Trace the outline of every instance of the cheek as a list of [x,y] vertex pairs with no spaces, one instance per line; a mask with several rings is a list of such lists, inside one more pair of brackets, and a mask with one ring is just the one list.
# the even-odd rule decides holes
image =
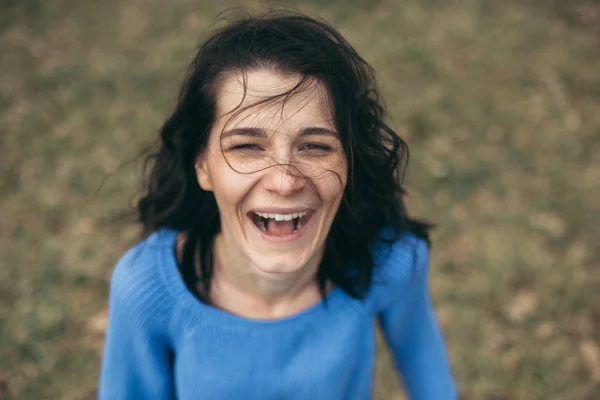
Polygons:
[[240,184],[236,184],[237,182],[230,178],[228,179],[221,179],[217,180],[218,183],[214,191],[219,207],[228,207],[235,206],[237,202],[243,198],[243,194],[242,189]]
[[333,201],[342,196],[346,186],[348,178],[347,164],[344,156],[338,154],[320,157],[308,162],[303,162],[299,169],[308,177],[314,182],[320,194],[325,201]]
[[220,211],[223,214],[236,214],[242,202],[246,197],[252,187],[253,184],[248,177],[236,173],[225,167],[221,173],[212,175],[215,182],[215,187],[213,191]]
[[331,168],[327,178],[327,184],[323,186],[325,186],[325,190],[328,196],[333,200],[337,200],[342,197],[346,187],[348,178],[348,173],[345,161],[341,161]]
[[344,171],[338,171],[334,172],[329,172],[318,180],[317,186],[320,194],[323,199],[324,203],[328,203],[332,205],[339,203],[343,195],[346,185],[347,178]]

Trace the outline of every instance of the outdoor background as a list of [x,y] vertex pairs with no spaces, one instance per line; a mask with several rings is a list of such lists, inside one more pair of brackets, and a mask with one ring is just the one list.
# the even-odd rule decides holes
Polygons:
[[[94,399],[104,330],[108,278],[117,258],[138,236],[136,225],[122,218],[139,185],[141,162],[134,157],[151,143],[173,104],[186,67],[220,11],[235,5],[257,10],[273,7],[295,8],[332,22],[377,70],[392,124],[411,145],[411,163],[407,179],[412,213],[435,222],[431,270],[431,293],[445,334],[453,369],[464,400],[585,400],[600,399],[600,2],[587,0],[555,1],[480,0],[448,1],[421,0],[257,2],[224,0],[115,0],[93,1],[59,0],[0,0],[0,399]],[[379,350],[376,394],[378,399],[400,399],[399,386],[384,349]]]

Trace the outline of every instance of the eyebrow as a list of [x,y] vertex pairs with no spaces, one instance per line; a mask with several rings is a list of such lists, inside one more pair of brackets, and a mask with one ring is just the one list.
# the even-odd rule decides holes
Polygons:
[[319,127],[308,127],[301,130],[298,136],[300,137],[313,135],[326,136],[331,136],[338,137],[338,133],[334,131],[327,128]]
[[[243,128],[236,128],[226,131],[222,133],[222,139],[237,135],[246,137],[265,138],[267,137],[265,130],[261,128],[252,128],[247,127]],[[338,137],[338,133],[328,128],[318,127],[306,127],[299,132],[298,137],[302,137],[314,135],[323,136],[331,136]]]

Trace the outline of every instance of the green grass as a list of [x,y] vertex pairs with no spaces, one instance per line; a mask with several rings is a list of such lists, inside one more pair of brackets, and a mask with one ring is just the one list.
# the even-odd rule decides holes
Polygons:
[[[393,124],[411,145],[411,165],[407,179],[412,213],[438,223],[432,257],[431,292],[446,336],[453,368],[463,399],[500,400],[563,399],[590,400],[600,398],[600,117],[600,6],[598,1],[394,1],[222,2],[114,0],[100,2],[5,0],[0,18],[0,175],[0,399],[93,399],[99,365],[108,276],[118,255],[136,238],[137,227],[126,221],[113,222],[139,188],[140,162],[115,171],[150,143],[173,104],[185,67],[219,11],[228,6],[294,7],[333,22],[377,70]],[[401,398],[385,350],[380,351],[377,367],[377,399]]]

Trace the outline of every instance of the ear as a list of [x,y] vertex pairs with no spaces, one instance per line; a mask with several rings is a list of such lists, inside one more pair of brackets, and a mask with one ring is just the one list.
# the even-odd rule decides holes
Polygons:
[[199,185],[203,190],[208,191],[213,191],[213,186],[212,181],[210,173],[208,166],[208,161],[206,155],[200,155],[196,160],[195,165],[196,175]]

